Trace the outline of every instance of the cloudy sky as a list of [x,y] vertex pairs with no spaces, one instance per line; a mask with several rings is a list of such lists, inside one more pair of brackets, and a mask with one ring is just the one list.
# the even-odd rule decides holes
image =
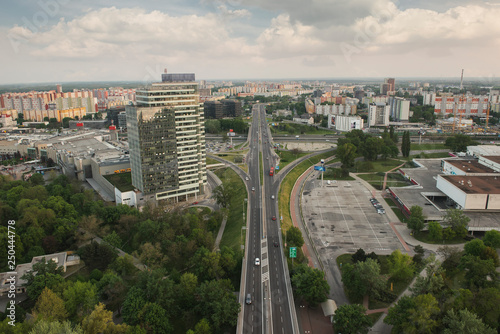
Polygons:
[[499,58],[500,48],[500,0],[462,0],[175,0],[149,0],[140,2],[129,0],[86,1],[66,0],[0,0],[2,10],[0,14],[0,84],[43,82],[138,80],[157,80],[165,67],[171,72],[195,72],[197,79],[263,79],[373,77],[459,77],[462,67],[468,77],[498,78],[500,74]]

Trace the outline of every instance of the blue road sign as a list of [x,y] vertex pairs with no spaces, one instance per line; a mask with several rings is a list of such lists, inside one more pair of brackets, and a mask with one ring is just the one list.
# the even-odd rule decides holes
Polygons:
[[314,170],[325,172],[326,170],[326,168],[322,166],[314,166]]

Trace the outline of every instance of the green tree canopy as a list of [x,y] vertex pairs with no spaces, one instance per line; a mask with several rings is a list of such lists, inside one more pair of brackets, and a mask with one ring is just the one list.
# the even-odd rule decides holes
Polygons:
[[356,304],[347,304],[339,307],[335,312],[333,318],[333,322],[336,333],[357,334],[364,334],[368,333],[371,325],[371,322],[368,316],[365,314],[366,310],[362,305]]
[[483,239],[483,241],[485,245],[496,249],[500,248],[500,232],[496,230],[490,230],[485,233],[485,235]]
[[354,265],[348,264],[345,265],[342,275],[342,281],[349,295],[355,298],[361,298],[366,295],[377,298],[380,294],[380,291],[385,288],[386,281],[380,274],[380,264],[375,260],[370,258],[363,262],[358,262]]
[[391,253],[391,254],[388,258],[389,271],[393,280],[400,281],[406,280],[410,279],[413,275],[415,268],[411,257],[407,254],[402,254],[400,250],[398,249]]
[[291,280],[292,285],[297,297],[302,298],[313,307],[326,300],[330,289],[329,285],[325,279],[324,274],[321,270],[313,268],[303,264],[302,264],[295,267]]
[[33,309],[33,313],[37,319],[43,319],[49,321],[62,321],[67,318],[68,314],[65,308],[64,301],[60,298],[51,290],[45,287],[38,299]]
[[443,324],[447,327],[441,332],[444,334],[494,334],[498,332],[487,326],[477,315],[466,309],[459,310],[457,313],[454,309],[448,311],[446,315],[443,320]]

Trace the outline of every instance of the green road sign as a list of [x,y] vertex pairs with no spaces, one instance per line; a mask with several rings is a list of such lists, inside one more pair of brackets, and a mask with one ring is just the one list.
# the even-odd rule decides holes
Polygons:
[[289,257],[292,258],[296,258],[297,256],[297,248],[295,247],[290,247],[290,252]]

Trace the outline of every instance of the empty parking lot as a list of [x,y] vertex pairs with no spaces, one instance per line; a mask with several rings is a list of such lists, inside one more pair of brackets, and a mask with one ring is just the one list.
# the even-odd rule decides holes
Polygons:
[[303,193],[302,201],[303,217],[315,245],[322,257],[330,258],[329,254],[339,252],[352,252],[362,247],[367,252],[374,252],[378,254],[388,254],[397,249],[404,250],[397,237],[389,225],[389,221],[384,213],[379,215],[369,200],[372,196],[362,183],[355,181],[336,181],[327,186],[325,182],[321,188],[321,181],[315,180],[306,183]]

